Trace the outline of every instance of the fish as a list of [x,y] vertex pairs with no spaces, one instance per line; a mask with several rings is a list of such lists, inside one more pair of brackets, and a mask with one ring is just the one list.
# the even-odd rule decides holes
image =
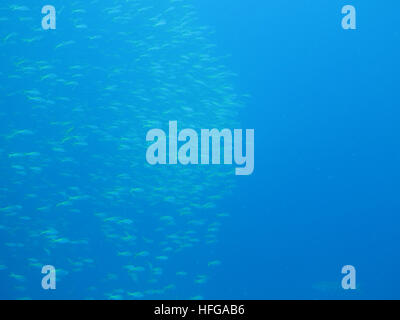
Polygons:
[[[145,157],[147,146],[145,136],[148,129],[166,127],[170,120],[178,119],[181,126],[195,128],[235,128],[239,122],[238,112],[244,106],[241,98],[234,88],[235,76],[229,69],[212,44],[211,35],[195,18],[194,1],[159,0],[108,1],[106,5],[96,0],[67,2],[57,10],[58,17],[57,34],[38,28],[37,15],[33,9],[17,5],[11,0],[3,0],[2,5],[23,18],[24,27],[14,32],[3,32],[0,36],[0,56],[3,66],[0,75],[2,112],[0,119],[0,167],[4,173],[0,183],[0,230],[2,257],[0,268],[0,283],[19,283],[27,292],[22,292],[10,286],[0,292],[0,298],[41,298],[27,280],[45,264],[54,265],[63,285],[57,287],[58,296],[67,299],[116,299],[206,298],[205,288],[222,259],[215,256],[213,248],[218,241],[219,233],[229,215],[219,204],[236,186],[229,167],[222,166],[161,168],[147,164]],[[0,19],[0,30],[13,30],[14,19]],[[206,252],[201,263],[194,262],[193,255],[197,250]]]

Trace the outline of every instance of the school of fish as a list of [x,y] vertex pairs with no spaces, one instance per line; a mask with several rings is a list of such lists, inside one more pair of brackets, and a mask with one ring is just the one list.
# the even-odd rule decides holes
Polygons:
[[[1,298],[28,299],[43,297],[94,299],[207,299],[206,287],[216,269],[223,265],[215,248],[228,213],[223,208],[223,200],[234,192],[235,184],[233,168],[224,166],[152,166],[146,163],[146,132],[153,128],[167,128],[169,120],[178,120],[181,128],[232,128],[237,125],[239,112],[245,98],[236,94],[233,85],[235,75],[229,71],[210,40],[211,30],[201,26],[191,1],[175,0],[124,0],[52,1],[57,10],[57,30],[42,30],[41,2],[3,0],[0,5],[0,264]],[[40,288],[41,268],[45,265],[55,265],[57,272],[57,288],[53,296]]]

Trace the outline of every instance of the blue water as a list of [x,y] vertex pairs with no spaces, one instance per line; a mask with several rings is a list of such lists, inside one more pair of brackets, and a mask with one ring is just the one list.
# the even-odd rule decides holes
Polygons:
[[[17,5],[27,8],[12,9],[13,1],[5,0],[0,6],[0,122],[0,299],[400,299],[399,213],[399,103],[398,76],[400,69],[398,1],[298,1],[190,1],[192,8],[179,1],[96,1],[64,3],[56,0],[51,4],[57,8],[57,30],[41,30],[41,4],[22,1]],[[153,128],[168,129],[168,121],[174,120],[189,128],[232,128],[255,129],[255,170],[251,176],[235,176],[230,166],[149,166],[146,162],[146,132]],[[357,9],[357,30],[343,30],[341,8],[348,3]],[[42,290],[42,265],[53,265],[57,270],[57,290]],[[343,290],[341,269],[348,264],[356,268],[356,290]]]

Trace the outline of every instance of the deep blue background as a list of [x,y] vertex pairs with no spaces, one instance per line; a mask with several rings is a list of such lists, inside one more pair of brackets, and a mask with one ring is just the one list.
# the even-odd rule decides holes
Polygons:
[[[399,3],[395,1],[260,1],[256,0],[236,1],[197,0],[202,21],[214,27],[216,40],[221,51],[232,52],[229,67],[239,74],[236,88],[252,95],[248,105],[242,112],[243,126],[256,129],[256,162],[254,176],[238,178],[241,187],[230,205],[234,210],[233,219],[222,231],[220,248],[224,267],[220,269],[209,295],[214,298],[390,298],[399,298],[399,199],[399,85]],[[340,287],[341,267],[349,263],[356,267],[358,290],[345,293]],[[341,8],[349,3],[357,8],[357,30],[342,30],[341,25]]]
[[[210,271],[210,279],[199,291],[205,299],[400,299],[399,211],[400,207],[399,97],[400,45],[400,3],[394,0],[376,1],[300,0],[259,1],[194,0],[201,25],[209,25],[215,32],[212,39],[220,56],[229,55],[226,66],[236,73],[235,88],[238,94],[248,94],[246,105],[240,112],[241,128],[255,128],[255,173],[250,176],[235,177],[238,185],[233,195],[225,198],[220,210],[230,214],[219,230],[219,243],[211,250],[206,246],[182,256],[180,263],[190,265],[198,260],[206,264],[211,255],[221,261],[221,266]],[[88,232],[94,244],[87,253],[97,264],[83,273],[72,274],[53,292],[44,292],[39,285],[42,274],[36,269],[25,275],[28,280],[23,294],[15,291],[15,280],[9,277],[9,273],[27,269],[27,258],[42,253],[26,252],[16,257],[5,250],[0,252],[1,262],[22,261],[8,266],[1,275],[0,298],[38,297],[43,298],[85,298],[82,288],[96,285],[95,297],[106,298],[106,294],[118,286],[129,291],[136,290],[130,279],[121,278],[117,284],[97,281],[106,273],[123,268],[119,260],[113,260],[115,248],[102,243],[104,236],[90,206],[83,203],[81,214],[67,221],[80,228],[71,228],[71,235]],[[349,3],[357,8],[357,30],[343,30],[341,26],[341,8]],[[357,291],[341,290],[342,267],[349,264],[357,269]],[[160,298],[191,297],[193,282],[182,280],[178,292],[169,291]],[[61,20],[53,40],[59,43],[70,37]],[[54,253],[61,259],[82,255],[79,250],[73,249]],[[36,44],[37,51],[31,49],[25,55],[42,56],[42,44]],[[4,182],[13,181],[11,170],[2,174]],[[23,201],[18,193],[6,200],[12,203]],[[24,118],[18,127],[25,128],[31,118]],[[0,71],[5,74],[15,67],[10,64]],[[172,263],[165,267],[166,272],[176,272]],[[21,99],[21,105],[29,111],[31,106]],[[146,233],[153,234],[154,225],[149,224]],[[91,62],[83,47],[81,55]],[[88,100],[99,93],[89,91]],[[90,172],[91,162],[81,172]],[[154,177],[139,177],[151,182]],[[80,182],[84,187],[88,182],[83,178]],[[143,248],[126,248],[140,252]],[[103,45],[106,52],[109,45],[106,41]],[[42,262],[56,264],[58,260]],[[5,165],[12,161],[5,157]],[[23,205],[30,210],[28,201]],[[45,132],[50,138],[53,132]]]

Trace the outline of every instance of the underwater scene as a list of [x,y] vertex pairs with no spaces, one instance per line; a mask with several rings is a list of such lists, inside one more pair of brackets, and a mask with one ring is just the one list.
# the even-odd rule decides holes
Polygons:
[[258,0],[127,0],[47,1],[1,0],[0,9],[0,300],[157,300],[400,299],[400,168],[400,86],[400,26],[398,1]]

